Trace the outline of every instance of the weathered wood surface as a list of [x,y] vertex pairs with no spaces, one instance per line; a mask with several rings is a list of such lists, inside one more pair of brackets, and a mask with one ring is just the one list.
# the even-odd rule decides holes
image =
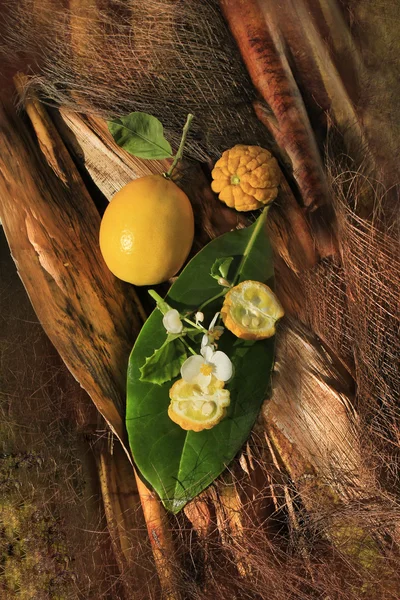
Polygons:
[[43,130],[51,134],[48,149],[55,161],[49,165],[42,158],[34,135],[15,111],[2,105],[0,109],[0,133],[2,141],[2,150],[0,158],[0,212],[3,225],[18,271],[37,314],[46,332],[72,373],[92,398],[97,407],[117,436],[125,443],[125,435],[123,423],[125,378],[127,361],[133,340],[141,325],[135,292],[113,276],[105,266],[98,245],[99,215],[56,131],[36,113]]
[[[101,256],[98,243],[100,216],[54,126],[43,107],[35,101],[29,101],[28,112],[38,140],[13,110],[2,105],[0,109],[0,135],[4,141],[4,150],[0,159],[0,214],[14,260],[33,306],[46,332],[71,372],[89,394],[99,411],[118,438],[128,457],[132,461],[126,441],[124,414],[127,360],[135,338],[140,328],[144,314],[133,287],[118,280],[109,272]],[[142,506],[160,579],[167,597],[172,599],[170,581],[172,573],[164,557],[173,553],[172,544],[168,530],[163,524],[164,512],[158,500],[143,484],[133,469],[132,485],[127,495],[126,505],[131,511],[120,511],[114,516],[119,528],[127,530],[131,529],[133,515],[140,515],[138,508]],[[125,557],[123,537],[117,552]],[[140,489],[132,491],[134,477]],[[45,160],[41,157],[38,145],[42,149]]]
[[238,0],[221,0],[220,4],[228,24],[241,52],[242,56],[255,87],[269,107],[270,115],[264,119],[278,145],[288,155],[293,171],[293,175],[298,185],[305,205],[313,209],[326,202],[327,188],[322,163],[306,109],[297,84],[290,68],[288,58],[285,53],[284,42],[273,14],[267,8],[267,4],[252,0],[245,2]]
[[[362,313],[370,290],[368,278],[361,293],[353,293],[352,280],[343,275],[342,254],[349,262],[355,249],[344,243],[347,229],[342,223],[342,239],[336,240],[333,214],[324,210],[308,211],[327,198],[319,153],[332,123],[342,134],[344,146],[356,160],[356,167],[370,165],[369,142],[387,176],[385,183],[397,183],[395,130],[386,123],[396,124],[381,73],[395,71],[381,60],[373,74],[368,72],[340,8],[348,3],[354,13],[370,10],[370,3],[298,0],[281,1],[278,8],[267,0],[243,2],[220,1],[254,83],[265,100],[254,104],[257,114],[277,139],[282,163],[292,187],[284,188],[270,213],[270,234],[276,253],[277,289],[287,312],[310,326],[334,351],[326,353],[317,337],[294,322],[279,330],[277,362],[278,374],[272,399],[264,408],[267,437],[261,460],[257,461],[248,446],[230,468],[244,471],[241,479],[234,476],[235,490],[219,482],[184,510],[198,535],[208,544],[215,521],[226,553],[232,548],[232,560],[244,581],[249,576],[240,547],[247,526],[251,534],[265,526],[268,500],[277,511],[283,511],[291,529],[301,532],[299,516],[312,525],[310,531],[326,537],[335,548],[343,549],[343,538],[334,534],[343,524],[342,514],[353,509],[349,563],[354,543],[362,548],[365,530],[379,532],[380,509],[376,511],[370,496],[376,493],[380,503],[386,499],[359,447],[358,416],[352,408],[352,380],[338,367],[341,361],[362,387],[365,356],[359,356],[359,341],[349,335],[347,306],[343,300],[347,293],[352,312]],[[129,179],[145,172],[145,166],[138,164],[111,143],[104,122],[62,111],[72,134],[62,130],[72,150],[108,199]],[[195,181],[191,195],[197,218],[196,250],[210,238],[229,229],[245,224],[246,220],[222,208],[209,191],[207,173],[194,166]],[[86,30],[94,21],[81,22],[99,2],[88,0],[82,3],[71,1],[76,27],[71,43],[79,59],[86,57],[94,75],[103,75],[92,60],[90,47],[86,45]],[[69,82],[71,96],[79,103],[74,108],[98,110],[97,98],[83,93],[73,96],[80,77],[79,68]],[[391,496],[386,497],[394,528],[383,531],[389,546],[393,543],[397,514]],[[360,110],[357,100],[369,105],[374,95],[375,113]],[[372,370],[385,356],[377,352],[368,368]],[[355,265],[359,279],[363,277],[363,260]],[[116,97],[110,94],[107,111],[113,111]],[[384,45],[390,58],[390,45],[382,38],[375,43]],[[384,1],[373,2],[373,10],[384,9]],[[365,315],[365,331],[376,321]],[[356,330],[367,345],[370,340],[363,330]],[[146,9],[137,7],[134,16],[146,15]],[[116,84],[99,77],[102,85],[111,87]],[[342,202],[358,202],[352,194]],[[384,373],[378,383],[387,385]],[[367,394],[357,407],[371,399]],[[320,260],[336,254],[335,260]],[[250,445],[260,433],[255,430]],[[358,29],[368,25],[361,19]],[[170,33],[177,34],[171,21]],[[249,522],[249,505],[254,519]],[[121,552],[127,549],[122,539]],[[380,103],[384,114],[380,120]],[[307,584],[314,580],[315,570]]]

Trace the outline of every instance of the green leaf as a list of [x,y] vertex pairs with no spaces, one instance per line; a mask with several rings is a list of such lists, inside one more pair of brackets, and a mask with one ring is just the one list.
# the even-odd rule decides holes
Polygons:
[[175,335],[169,335],[163,345],[155,351],[151,356],[147,358],[144,364],[140,369],[140,381],[145,382],[152,383],[160,385],[173,379],[179,374],[181,366],[187,357],[186,349],[182,341]]
[[[157,492],[166,508],[175,513],[211,483],[233,459],[247,438],[269,390],[274,357],[274,338],[250,344],[237,338],[226,330],[219,342],[219,349],[227,353],[234,365],[236,375],[226,386],[231,395],[231,403],[226,417],[214,428],[196,433],[183,430],[169,419],[168,414],[170,382],[157,386],[140,380],[140,367],[165,339],[160,311],[156,310],[150,316],[142,328],[131,354],[128,369],[127,394],[127,427],[131,448],[135,462],[142,475]],[[193,258],[170,289],[165,301],[180,312],[195,311],[203,304],[206,321],[210,320],[216,311],[220,309],[225,291],[210,275],[210,266],[216,258],[233,257],[230,271],[236,282],[251,279],[272,284],[273,272],[272,252],[264,227],[266,216],[266,211],[251,227],[228,233],[212,241]],[[193,341],[194,350],[199,350]]]
[[233,261],[233,257],[224,257],[216,259],[211,268],[210,276],[217,280],[218,280],[222,277],[225,279],[227,279],[230,266]]
[[171,146],[164,137],[163,131],[163,127],[160,121],[151,115],[139,112],[133,112],[126,116],[108,121],[108,128],[116,143],[130,153],[138,157],[146,159],[164,159],[172,156]]

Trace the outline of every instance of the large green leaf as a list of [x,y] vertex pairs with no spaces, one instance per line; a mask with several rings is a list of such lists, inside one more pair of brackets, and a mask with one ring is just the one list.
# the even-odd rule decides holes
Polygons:
[[160,121],[151,115],[139,112],[133,112],[128,115],[109,121],[108,126],[109,130],[117,144],[130,153],[138,157],[146,159],[160,159],[172,157],[171,147],[169,143],[164,137],[163,130],[163,126]]
[[[213,481],[232,460],[248,436],[269,388],[274,354],[274,339],[254,342],[244,342],[225,330],[218,347],[229,355],[234,365],[235,375],[226,387],[230,390],[231,402],[227,416],[212,429],[199,432],[186,432],[168,418],[168,413],[170,381],[160,386],[140,381],[140,368],[153,353],[155,348],[160,347],[167,337],[162,325],[162,314],[156,309],[150,316],[143,327],[130,356],[128,372],[127,426],[132,453],[140,473],[157,492],[166,508],[175,513]],[[192,259],[172,287],[166,298],[167,303],[181,311],[194,311],[211,298],[216,298],[203,309],[207,323],[221,306],[223,289],[210,275],[210,270],[216,258],[235,257],[229,269],[228,278],[237,282],[249,279],[272,283],[273,273],[271,248],[264,227],[266,212],[251,227],[228,233],[212,241]]]

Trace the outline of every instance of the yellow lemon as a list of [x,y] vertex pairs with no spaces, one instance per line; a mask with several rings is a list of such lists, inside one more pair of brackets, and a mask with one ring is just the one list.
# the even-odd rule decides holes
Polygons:
[[100,229],[100,248],[105,262],[114,275],[123,280],[139,286],[144,285],[153,285],[163,282],[177,273],[186,259],[192,246],[194,234],[194,221],[192,208],[188,197],[175,183],[161,175],[149,175],[135,180],[123,187],[112,199],[103,216]]

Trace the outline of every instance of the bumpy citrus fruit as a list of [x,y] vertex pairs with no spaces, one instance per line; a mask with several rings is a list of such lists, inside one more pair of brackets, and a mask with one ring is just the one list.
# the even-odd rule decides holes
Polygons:
[[189,383],[182,379],[178,380],[171,388],[169,393],[171,400],[168,411],[169,418],[185,430],[191,430],[197,432],[214,427],[218,423],[222,420],[226,413],[226,408],[230,403],[230,395],[229,391],[224,389],[224,382],[219,380],[213,375],[211,381],[206,390],[202,389],[197,383]]
[[277,297],[268,286],[260,282],[247,280],[232,288],[226,295],[221,312],[222,319],[226,327],[239,338],[250,340],[256,340],[268,338],[275,334],[275,324],[284,314],[283,309]]
[[107,266],[118,278],[136,285],[152,285],[160,283],[175,275],[182,266],[190,250],[194,235],[194,221],[192,208],[188,197],[175,183],[161,175],[149,175],[135,180],[123,187],[112,199],[103,216],[100,229],[100,248]]
[[278,193],[278,187],[281,177],[280,169],[276,160],[269,151],[260,147],[239,144],[228,150],[224,151],[221,157],[216,163],[212,173],[213,180],[211,186],[213,191],[219,194],[219,199],[238,211],[250,211],[261,207],[273,201]]

